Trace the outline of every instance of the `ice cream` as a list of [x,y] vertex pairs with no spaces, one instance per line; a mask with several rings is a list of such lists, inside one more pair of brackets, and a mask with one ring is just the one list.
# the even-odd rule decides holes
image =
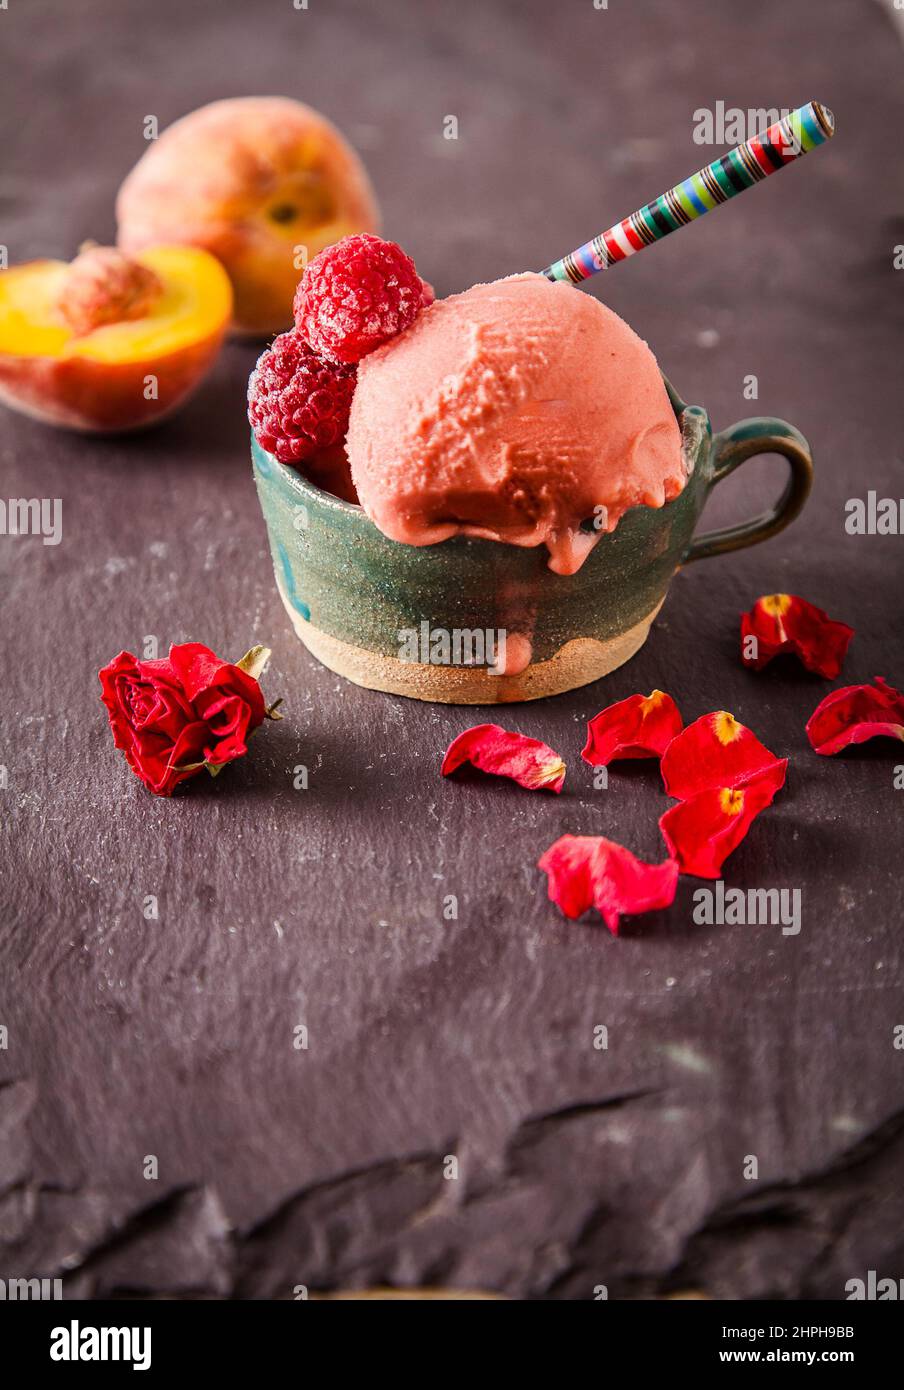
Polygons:
[[526,547],[546,545],[552,571],[574,574],[601,535],[614,529],[626,509],[641,504],[658,508],[680,492],[686,479],[680,430],[651,350],[620,317],[586,293],[536,274],[523,274],[475,287],[426,308],[408,330],[361,360],[347,434],[347,452],[360,503],[385,536],[422,547],[461,533]]

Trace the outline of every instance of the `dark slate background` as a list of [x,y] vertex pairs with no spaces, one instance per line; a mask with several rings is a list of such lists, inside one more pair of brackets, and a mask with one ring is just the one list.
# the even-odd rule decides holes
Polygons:
[[[68,1296],[147,1291],[291,1298],[294,1286],[442,1285],[573,1300],[697,1290],[718,1297],[843,1297],[847,1278],[904,1275],[904,1054],[892,1047],[901,1001],[901,807],[891,743],[832,761],[810,753],[803,723],[828,686],[788,664],[754,676],[737,661],[737,614],[764,591],[798,591],[858,629],[843,679],[903,678],[900,538],[846,536],[843,503],[869,489],[901,495],[901,276],[891,262],[904,233],[899,149],[902,53],[889,12],[870,0],[680,0],[400,3],[179,0],[14,0],[0,16],[1,236],[14,262],[113,237],[113,194],[143,149],[142,118],[171,119],[222,95],[282,93],[310,101],[338,121],[366,158],[383,202],[386,235],[401,239],[441,294],[554,258],[713,157],[693,142],[694,110],[720,100],[746,108],[826,101],[839,121],[833,145],[593,285],[649,341],[684,397],[707,404],[718,427],[759,410],[791,419],[813,442],[818,482],[803,519],[769,545],[679,574],[645,650],[603,684],[504,714],[507,724],[552,743],[570,762],[563,796],[531,795],[498,780],[442,782],[438,762],[449,739],[488,712],[423,705],[357,689],[320,667],[295,640],[275,592],[249,466],[243,397],[254,348],[229,345],[204,389],[175,420],[140,438],[91,441],[2,414],[2,495],[63,498],[64,543],[2,537],[2,913],[0,981],[0,1276],[65,1275]],[[731,884],[803,889],[803,928],[694,926],[690,879],[671,910],[629,923],[617,941],[596,921],[568,924],[549,903],[534,861],[561,832],[604,833],[655,859],[664,800],[652,765],[616,770],[602,792],[579,757],[586,719],[607,703],[658,684],[674,694],[687,718],[726,706],[792,763],[788,788],[727,865]],[[165,646],[190,636],[235,659],[254,641],[273,645],[265,693],[285,698],[286,721],[261,731],[246,762],[168,802],[152,799],[113,750],[98,696],[97,667],[151,633]],[[722,520],[758,509],[781,482],[780,464],[749,463],[709,510]],[[460,140],[442,140],[444,115],[459,116]],[[741,397],[748,373],[760,378],[757,406]],[[443,1180],[443,1157],[459,1157],[459,1181]],[[593,1049],[594,1025],[609,1027],[609,1051]],[[459,921],[442,920],[447,893],[460,901]],[[295,765],[309,767],[309,790],[293,790]],[[142,916],[146,894],[158,896],[159,920]],[[298,1023],[309,1028],[308,1051],[292,1048]],[[147,1154],[159,1158],[158,1180],[142,1176]],[[760,1180],[742,1177],[752,1153]]]

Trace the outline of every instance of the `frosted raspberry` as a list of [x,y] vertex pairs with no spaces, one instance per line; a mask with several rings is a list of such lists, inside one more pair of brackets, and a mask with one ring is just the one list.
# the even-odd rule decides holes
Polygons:
[[356,379],[356,368],[324,362],[308,345],[296,330],[278,336],[261,356],[248,382],[248,415],[255,437],[262,448],[275,455],[281,463],[296,464],[319,451],[343,443]]
[[313,349],[328,360],[353,364],[409,326],[423,307],[424,286],[410,257],[396,244],[367,233],[348,236],[318,254],[309,264],[296,292],[294,306],[295,324]]

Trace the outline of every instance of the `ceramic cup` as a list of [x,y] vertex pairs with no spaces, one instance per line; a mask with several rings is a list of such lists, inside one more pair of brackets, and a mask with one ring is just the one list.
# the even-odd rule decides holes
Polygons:
[[[762,542],[783,529],[801,510],[812,484],[812,457],[806,440],[792,425],[766,417],[744,420],[713,436],[706,410],[685,404],[665,382],[682,430],[689,478],[681,494],[660,509],[639,506],[626,512],[613,532],[602,536],[576,575],[560,576],[548,569],[546,547],[521,548],[494,541],[457,537],[424,548],[402,544],[384,537],[360,508],[319,489],[251,441],[254,473],[267,528],[279,592],[300,638],[326,667],[367,688],[444,703],[487,704],[529,700],[561,693],[597,680],[627,661],[642,646],[678,566]],[[756,518],[695,536],[695,528],[711,489],[752,456],[771,453],[787,458],[790,480],[775,507]]]

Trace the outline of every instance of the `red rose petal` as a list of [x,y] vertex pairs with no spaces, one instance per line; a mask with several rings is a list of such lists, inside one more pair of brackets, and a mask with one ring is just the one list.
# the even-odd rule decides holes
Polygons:
[[249,714],[249,730],[257,728],[265,719],[266,709],[259,682],[236,665],[219,659],[209,648],[199,643],[185,643],[172,646],[166,664],[172,667],[189,700],[197,701],[201,698],[209,698],[212,691],[219,691],[228,696],[236,695],[247,703]]
[[[837,677],[854,632],[847,624],[829,618],[824,611],[800,597],[788,594],[774,594],[760,597],[749,611],[741,616],[741,657],[745,664],[756,670],[762,669],[779,653],[792,652],[797,655],[806,669],[830,679]],[[745,655],[745,647],[750,636],[756,638],[756,656]]]
[[579,917],[590,908],[597,908],[612,935],[618,935],[621,916],[673,906],[677,884],[677,866],[674,859],[665,859],[661,865],[649,865],[621,845],[597,835],[562,835],[542,856],[537,866],[547,875],[549,882],[549,901],[555,902],[567,917]]
[[681,872],[707,878],[718,878],[724,861],[742,841],[756,816],[769,805],[784,782],[786,763],[779,760],[741,787],[724,787],[705,790],[673,806],[662,815],[659,824],[668,849],[677,862]]
[[807,736],[816,752],[823,755],[832,755],[852,744],[857,744],[878,736],[885,736],[904,740],[904,695],[886,682],[882,677],[875,677],[873,685],[863,684],[836,689],[823,699],[811,716],[806,726]]
[[564,782],[566,766],[559,754],[542,742],[505,729],[495,724],[482,724],[466,730],[451,743],[445,754],[441,769],[442,775],[447,776],[467,761],[486,773],[508,777],[527,789],[547,789],[559,793]]
[[685,800],[704,791],[722,788],[738,788],[777,763],[787,767],[787,760],[778,760],[747,727],[741,724],[728,711],[715,711],[703,716],[687,727],[673,739],[662,758],[661,769],[665,788],[668,794],[680,800]]
[[603,766],[616,759],[635,759],[660,756],[683,727],[682,717],[672,697],[655,688],[648,697],[637,694],[606,708],[589,721],[587,742],[582,754],[583,759],[592,766]]
[[670,906],[675,898],[679,865],[671,858],[655,866],[639,860],[626,848],[603,837],[564,835],[548,848],[539,861],[537,867],[548,875],[548,895],[569,919],[575,919],[594,906],[602,915],[610,931],[617,935],[621,915],[632,915]]

